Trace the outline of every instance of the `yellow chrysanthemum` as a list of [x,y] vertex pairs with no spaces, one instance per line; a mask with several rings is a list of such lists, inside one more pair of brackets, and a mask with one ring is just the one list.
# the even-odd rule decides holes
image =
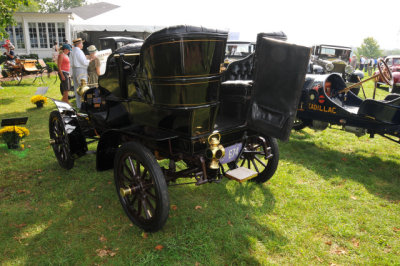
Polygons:
[[20,138],[23,138],[29,135],[30,133],[28,129],[24,127],[12,126],[7,126],[1,129],[0,130],[0,136],[6,133],[11,133],[15,132]]
[[42,101],[45,105],[47,102],[47,98],[45,96],[41,95],[34,95],[36,96],[32,96],[31,99],[31,103],[36,104],[36,103]]

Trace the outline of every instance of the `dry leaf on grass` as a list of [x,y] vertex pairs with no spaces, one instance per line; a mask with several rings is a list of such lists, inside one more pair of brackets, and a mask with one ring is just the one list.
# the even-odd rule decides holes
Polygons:
[[332,241],[326,241],[325,244],[328,245],[332,245]]
[[232,222],[231,224],[231,221],[228,220],[228,225],[233,226]]
[[353,238],[352,241],[354,247],[359,247],[359,241],[355,238]]
[[346,159],[348,158],[344,157],[340,159],[345,162],[348,160]]
[[318,260],[318,261],[322,263],[324,260],[320,258],[317,256],[314,257]]
[[178,207],[175,205],[171,205],[171,209],[175,211],[175,209],[176,211]]
[[96,187],[94,187],[89,190],[92,191],[92,192],[96,190]]
[[100,205],[98,205],[98,208],[101,209],[103,207]]
[[347,254],[347,250],[345,248],[335,245],[331,248],[331,251],[329,251],[333,254],[335,254],[342,255]]
[[398,227],[393,227],[393,231],[398,232],[400,231],[400,228]]
[[102,243],[103,242],[107,241],[107,238],[102,235],[99,239]]
[[23,223],[22,224],[18,224],[14,226],[17,228],[21,228],[26,226],[28,224]]
[[196,210],[201,209],[202,209],[202,206],[199,205],[195,206],[195,208]]
[[148,233],[142,233],[142,237],[143,239],[147,239],[148,237]]
[[156,247],[155,245],[155,250],[159,250],[159,251],[163,249],[164,247],[161,245],[157,245]]
[[351,199],[356,200],[357,200],[357,197],[353,196],[350,196]]
[[114,257],[117,253],[115,252],[119,249],[115,249],[114,251],[110,249],[107,249],[105,246],[104,249],[97,249],[96,252],[99,257],[103,257],[107,256]]

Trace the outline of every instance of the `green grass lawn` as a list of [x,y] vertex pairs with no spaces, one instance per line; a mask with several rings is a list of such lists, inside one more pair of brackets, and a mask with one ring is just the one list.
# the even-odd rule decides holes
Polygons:
[[[32,133],[24,141],[24,150],[8,150],[4,143],[0,143],[0,263],[4,265],[27,264],[45,265],[50,264],[101,264],[202,265],[241,264],[245,265],[266,264],[360,264],[400,264],[400,146],[379,136],[371,140],[367,135],[359,138],[336,128],[318,132],[308,129],[298,132],[293,132],[289,142],[280,142],[280,163],[275,176],[267,183],[259,185],[249,182],[241,184],[226,179],[219,184],[208,184],[197,187],[193,185],[169,187],[171,206],[170,215],[164,228],[159,232],[146,234],[131,223],[124,213],[117,196],[113,180],[113,171],[95,172],[95,155],[87,155],[77,160],[73,169],[68,172],[59,166],[48,142],[48,116],[55,107],[50,101],[44,108],[38,109],[29,102],[39,83],[31,86],[31,80],[23,80],[21,86],[4,86],[0,91],[0,119],[24,116],[29,116],[27,127]],[[58,83],[53,84],[54,75],[51,80],[44,78],[50,87],[47,96],[61,99]],[[368,96],[372,96],[372,81],[366,84]],[[378,98],[382,99],[388,92],[378,88]],[[95,144],[90,144],[90,149],[95,151]]]

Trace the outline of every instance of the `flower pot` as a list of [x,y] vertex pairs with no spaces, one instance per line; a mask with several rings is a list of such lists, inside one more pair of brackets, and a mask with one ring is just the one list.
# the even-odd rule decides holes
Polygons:
[[18,149],[20,147],[19,143],[19,139],[17,139],[19,138],[15,139],[15,141],[9,142],[7,142],[7,145],[8,149]]
[[43,101],[40,101],[36,102],[37,109],[38,108],[42,108],[44,103]]

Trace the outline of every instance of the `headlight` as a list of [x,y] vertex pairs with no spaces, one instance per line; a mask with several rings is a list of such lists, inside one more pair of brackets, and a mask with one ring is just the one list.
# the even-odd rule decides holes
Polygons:
[[332,71],[334,69],[334,65],[332,63],[328,63],[328,65],[327,63],[325,67],[327,71]]
[[348,74],[352,74],[354,70],[352,66],[348,65],[345,67],[345,72]]

